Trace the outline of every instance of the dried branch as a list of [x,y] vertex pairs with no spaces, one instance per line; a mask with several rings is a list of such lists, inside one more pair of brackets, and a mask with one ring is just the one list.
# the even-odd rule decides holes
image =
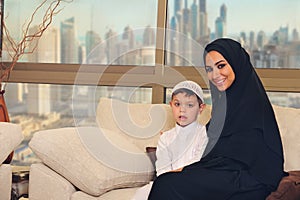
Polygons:
[[[8,46],[11,51],[7,51],[12,61],[6,66],[2,61],[1,65],[0,84],[0,89],[2,81],[9,81],[10,74],[20,57],[25,54],[29,54],[33,53],[36,49],[38,44],[38,41],[51,24],[55,15],[59,13],[62,9],[59,8],[62,2],[70,3],[74,0],[54,0],[50,3],[48,8],[46,10],[44,15],[43,15],[41,23],[36,26],[39,28],[32,33],[28,33],[33,26],[33,22],[36,17],[37,19],[37,14],[46,4],[48,0],[44,0],[41,4],[36,7],[31,16],[28,23],[24,23],[22,30],[22,39],[18,42],[15,41],[10,34],[4,20],[2,18],[3,33],[6,38],[7,42],[5,45]],[[34,41],[35,43],[32,48],[29,48],[29,45],[33,43]]]

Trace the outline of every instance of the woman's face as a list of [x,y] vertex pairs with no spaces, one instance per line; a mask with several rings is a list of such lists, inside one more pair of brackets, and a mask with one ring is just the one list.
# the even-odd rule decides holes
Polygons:
[[217,87],[219,91],[224,91],[228,89],[232,84],[235,79],[235,74],[232,68],[225,58],[218,52],[216,51],[210,51],[206,56],[206,64],[205,68],[207,73],[208,78],[211,82],[211,83]]

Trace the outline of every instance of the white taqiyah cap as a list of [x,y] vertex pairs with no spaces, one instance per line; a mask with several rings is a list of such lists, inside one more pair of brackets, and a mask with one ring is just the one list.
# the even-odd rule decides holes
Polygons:
[[187,89],[193,92],[200,98],[203,103],[204,101],[203,95],[203,91],[202,89],[198,84],[193,81],[184,81],[180,82],[176,85],[174,87],[172,91],[172,95],[176,90],[181,89]]

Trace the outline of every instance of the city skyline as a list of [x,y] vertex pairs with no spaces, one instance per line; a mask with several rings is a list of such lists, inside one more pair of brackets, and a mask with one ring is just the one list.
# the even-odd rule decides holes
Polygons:
[[[100,7],[115,11],[107,17],[109,23],[109,19],[126,19],[127,25],[124,21],[117,23],[122,27],[118,30],[100,25],[97,28],[105,27],[105,31],[101,34],[95,29],[93,29],[93,23],[77,22],[84,19],[78,11],[70,8],[82,9],[98,7],[99,1],[93,0],[87,2],[80,0],[75,0],[76,3],[63,5],[64,9],[60,12],[61,16],[55,16],[56,23],[52,25],[43,37],[48,37],[49,39],[40,41],[39,48],[36,53],[28,56],[30,62],[80,63],[85,62],[103,64],[111,63],[116,64],[149,65],[153,65],[155,61],[155,51],[146,51],[145,47],[150,46],[155,47],[154,41],[151,45],[144,43],[144,32],[149,25],[144,25],[137,28],[136,24],[140,23],[151,16],[157,5],[155,0],[130,0],[137,3],[125,5],[132,8],[129,11],[138,10],[139,6],[145,8],[139,2],[152,2],[152,11],[144,14],[148,16],[139,17],[135,14],[129,13],[134,18],[128,21],[126,17],[128,12],[123,1],[119,2],[118,6],[109,5],[108,1],[102,1],[106,3]],[[291,28],[278,25],[269,35],[266,28],[257,32],[253,31],[238,30],[235,35],[231,35],[229,27],[231,23],[229,19],[232,12],[223,1],[213,0],[209,1],[205,0],[174,0],[170,1],[167,22],[167,27],[173,31],[172,35],[167,34],[166,43],[168,49],[174,52],[181,52],[188,60],[198,63],[196,52],[191,48],[192,40],[185,41],[184,36],[191,37],[193,41],[197,41],[200,45],[204,45],[208,42],[216,38],[223,37],[229,37],[241,41],[249,50],[251,56],[255,57],[257,61],[253,60],[257,67],[293,67],[300,68],[297,61],[298,57],[289,57],[289,52],[282,53],[282,45],[299,41],[299,32],[295,31]],[[210,15],[209,7],[213,1],[219,2],[219,8],[215,7],[214,11],[217,11],[214,23],[210,24],[207,21]],[[181,63],[171,54],[167,59],[167,64],[178,65],[185,65],[189,63]],[[124,18],[114,14],[121,6],[124,11]],[[134,49],[145,49],[145,51],[136,51],[126,55],[123,53]],[[14,10],[24,10],[24,8],[12,0],[18,7]],[[181,39],[174,35],[175,31],[176,32],[184,35]],[[270,48],[269,44],[278,46],[277,48],[265,49],[263,48]],[[92,9],[89,17],[93,19],[94,13]],[[94,51],[93,55],[90,54],[95,47],[99,47],[97,51]],[[264,55],[266,52],[271,52],[272,56]],[[291,45],[289,51],[297,47]],[[288,56],[290,60],[288,64],[286,61]],[[108,15],[99,11],[103,16]],[[86,30],[82,25],[89,27]],[[258,7],[262,4],[254,4]],[[49,61],[49,55],[53,56]],[[268,61],[262,60],[268,57]],[[188,5],[192,1],[192,5]],[[173,8],[173,16],[171,11]],[[294,37],[290,37],[292,33]],[[23,61],[27,61],[25,57]],[[90,19],[91,22],[95,21]]]
[[[121,34],[124,28],[129,25],[134,29],[144,27],[148,25],[152,26],[156,26],[156,22],[157,0],[130,0],[130,4],[128,1],[118,1],[117,6],[113,1],[97,0],[88,1],[84,0],[75,0],[73,3],[65,4],[63,9],[55,18],[53,24],[55,27],[59,27],[60,22],[75,16],[77,27],[78,37],[83,37],[87,31],[92,29],[99,34],[102,39],[109,28]],[[215,21],[219,15],[220,8],[224,3],[228,9],[227,22],[228,35],[236,35],[243,31],[247,33],[251,31],[257,32],[262,30],[268,34],[272,34],[281,27],[288,26],[290,30],[295,28],[299,30],[300,13],[298,11],[300,8],[300,2],[296,0],[282,1],[284,0],[266,0],[262,2],[258,0],[253,1],[247,0],[243,1],[243,5],[237,0],[207,0],[208,27],[214,32],[214,25]],[[29,16],[34,7],[28,0],[22,0],[22,4],[19,0],[11,0],[5,2],[5,12],[8,22],[22,23],[19,19],[21,17],[16,15],[22,12],[22,21],[24,16]],[[173,15],[172,11],[174,7],[173,5],[174,1],[169,1],[170,14]],[[188,7],[189,9],[194,0],[188,0]],[[105,23],[99,25],[100,20],[104,19]],[[123,13],[122,17],[113,13]],[[14,14],[11,10],[19,10]],[[135,17],[140,14],[143,17]],[[185,0],[182,0],[184,6]],[[198,6],[198,1],[195,2]],[[84,10],[89,12],[82,12]]]
[[[284,0],[267,0],[263,1],[255,0],[243,0],[241,7],[241,1],[237,0],[207,0],[206,3],[208,18],[208,27],[214,32],[214,28],[215,20],[219,17],[220,13],[220,9],[223,4],[225,4],[227,8],[227,24],[228,34],[238,34],[243,31],[247,33],[251,31],[258,32],[262,30],[268,34],[272,34],[281,27],[284,27],[288,25],[290,30],[296,28],[298,31],[300,28],[300,14],[298,11],[300,8],[300,2],[296,0],[283,1]],[[169,8],[173,9],[175,0],[171,0],[169,3]],[[190,9],[191,5],[194,0],[188,0],[188,8]],[[185,0],[181,0],[184,7]],[[175,14],[171,10],[171,15]],[[199,5],[197,0],[196,0],[196,4]],[[251,11],[256,11],[252,14]],[[280,15],[277,13],[281,13]]]
[[[124,28],[129,25],[135,28],[141,28],[147,26],[147,25],[156,26],[156,17],[157,5],[156,0],[129,0],[133,3],[130,4],[126,1],[118,1],[117,5],[111,1],[100,0],[92,0],[88,1],[84,0],[75,0],[71,3],[62,3],[62,8],[61,12],[54,16],[52,27],[59,28],[61,22],[74,17],[77,29],[78,38],[85,36],[86,32],[92,30],[104,38],[105,34],[111,29],[121,34]],[[20,28],[25,21],[25,19],[29,18],[34,10],[41,0],[37,1],[33,3],[29,0],[11,0],[5,2],[5,9],[4,14],[5,14],[8,27],[14,32],[20,33],[20,30],[14,30],[14,26]],[[113,14],[122,12],[123,16]],[[105,23],[98,24],[102,19]],[[20,26],[16,26],[17,23]],[[87,11],[89,12],[82,12]],[[143,17],[136,17],[141,16]]]

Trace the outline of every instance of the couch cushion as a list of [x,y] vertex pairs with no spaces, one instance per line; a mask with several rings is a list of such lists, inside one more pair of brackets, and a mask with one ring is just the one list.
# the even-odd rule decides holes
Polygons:
[[299,129],[300,109],[290,108],[277,106],[273,106],[280,132],[283,145],[284,153],[284,160],[285,158],[284,168],[286,171],[299,170],[300,170],[300,144]]
[[118,132],[119,132],[125,137],[133,143],[137,145],[141,150],[145,150],[145,146],[156,146],[160,131],[161,132],[167,130],[175,126],[175,122],[173,118],[171,110],[169,105],[163,104],[153,104],[131,103],[127,103],[119,100],[106,98],[101,98],[98,105],[97,110],[97,122],[100,127]]
[[55,171],[60,174],[81,190],[91,195],[98,196],[110,190],[118,188],[139,186],[149,182],[153,176],[154,171],[151,162],[146,154],[119,134],[105,129],[101,129],[99,134],[99,128],[95,127],[72,127],[68,128],[64,128],[40,131],[35,133],[29,144],[34,153],[47,165]]
[[[133,103],[129,103],[114,99],[104,98],[100,98],[97,108],[96,120],[99,126],[106,129],[112,130],[121,134],[133,143],[137,145],[140,149],[144,151],[147,146],[157,146],[157,142],[160,134],[163,131],[169,130],[175,126],[175,121],[173,117],[172,110],[168,104],[151,104]],[[199,117],[200,124],[206,124],[210,118],[210,108],[212,108],[208,105],[204,110]]]
[[3,162],[12,151],[22,142],[23,138],[21,127],[20,125],[15,124],[7,122],[0,122],[0,163],[4,163]]

